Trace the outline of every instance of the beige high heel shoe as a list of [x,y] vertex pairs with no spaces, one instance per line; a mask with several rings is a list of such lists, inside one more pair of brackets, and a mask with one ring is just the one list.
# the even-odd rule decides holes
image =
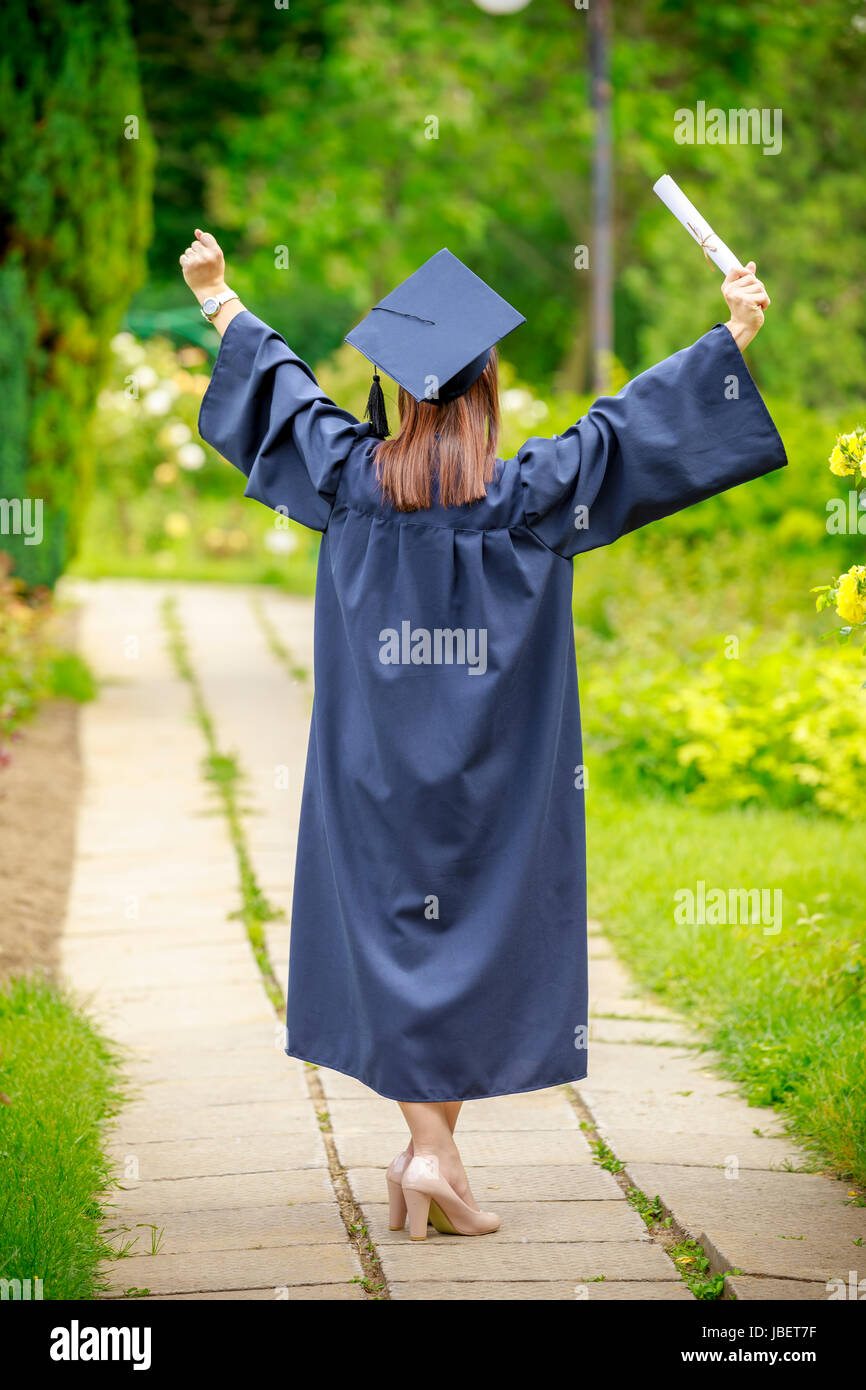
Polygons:
[[469,1236],[491,1234],[500,1228],[500,1218],[493,1213],[474,1210],[464,1202],[439,1172],[437,1159],[432,1155],[415,1155],[403,1168],[402,1191],[409,1218],[409,1233],[412,1240],[426,1240],[428,1220],[432,1222],[441,1233]]
[[411,1157],[407,1149],[396,1156],[386,1171],[386,1180],[389,1203],[389,1229],[393,1231],[404,1229],[407,1213],[407,1207],[402,1188],[402,1177],[410,1161]]

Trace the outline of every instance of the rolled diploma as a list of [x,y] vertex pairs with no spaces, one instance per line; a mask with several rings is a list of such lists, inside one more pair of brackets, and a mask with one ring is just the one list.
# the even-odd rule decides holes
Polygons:
[[721,240],[669,175],[663,175],[653,186],[655,193],[707,254],[725,276],[732,268],[743,268],[737,257]]

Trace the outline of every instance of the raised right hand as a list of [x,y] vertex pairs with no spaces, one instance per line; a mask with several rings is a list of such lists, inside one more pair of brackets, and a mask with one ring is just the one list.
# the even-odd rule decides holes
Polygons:
[[751,261],[744,269],[731,269],[722,284],[722,293],[728,306],[731,316],[728,326],[741,349],[748,344],[764,324],[764,311],[770,304],[770,299],[763,284],[756,276],[756,263]]

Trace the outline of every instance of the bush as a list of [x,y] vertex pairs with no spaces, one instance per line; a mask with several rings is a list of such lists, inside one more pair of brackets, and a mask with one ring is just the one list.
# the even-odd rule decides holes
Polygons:
[[297,592],[312,593],[319,537],[243,496],[245,477],[198,437],[197,422],[201,399],[208,384],[205,350],[188,345],[177,349],[169,340],[155,336],[142,343],[125,331],[112,340],[112,370],[108,386],[100,393],[93,432],[95,493],[88,515],[77,571],[89,575],[120,574],[285,583]]
[[593,667],[585,721],[586,747],[604,759],[605,775],[621,785],[691,795],[696,803],[709,807],[768,805],[779,807],[810,806],[840,816],[859,816],[866,793],[866,692],[860,688],[862,663],[853,651],[820,656],[793,635],[758,646],[757,641],[732,658],[718,651],[690,669],[670,651],[657,650],[647,660],[627,647]]
[[55,614],[48,589],[25,590],[23,581],[10,575],[11,558],[0,553],[0,770],[11,760],[11,744],[22,723],[32,715],[40,700],[50,697],[65,697],[83,701],[93,698],[96,689],[93,678],[83,661],[74,653],[57,651],[52,643],[52,620]]
[[[80,515],[88,489],[87,425],[106,364],[107,343],[130,296],[141,279],[150,227],[151,144],[147,135],[125,0],[96,0],[86,5],[37,7],[16,0],[4,10],[4,42],[0,65],[0,362],[4,383],[4,415],[0,451],[0,497],[42,499],[45,537],[40,545],[26,546],[17,534],[0,538],[27,584],[52,584],[75,549]],[[138,138],[130,138],[132,119],[139,121]]]

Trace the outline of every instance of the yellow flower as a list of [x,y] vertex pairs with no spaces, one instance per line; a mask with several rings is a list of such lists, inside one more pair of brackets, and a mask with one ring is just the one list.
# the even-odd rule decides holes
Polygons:
[[164,461],[156,466],[154,470],[154,479],[157,484],[161,486],[168,486],[172,484],[176,481],[178,475],[178,471],[175,464],[168,461]]
[[183,513],[177,512],[172,512],[166,516],[163,523],[166,534],[173,539],[180,539],[186,536],[190,530],[190,524],[188,518]]
[[866,434],[858,427],[855,431],[838,437],[829,459],[830,471],[838,476],[849,476],[855,474],[859,467],[862,473],[866,467]]
[[858,624],[866,621],[866,566],[852,566],[849,571],[838,579],[835,592],[836,609],[838,616],[847,623]]
[[847,460],[838,443],[837,443],[830,456],[829,463],[830,471],[837,476],[847,476],[853,474],[855,470],[853,465]]

